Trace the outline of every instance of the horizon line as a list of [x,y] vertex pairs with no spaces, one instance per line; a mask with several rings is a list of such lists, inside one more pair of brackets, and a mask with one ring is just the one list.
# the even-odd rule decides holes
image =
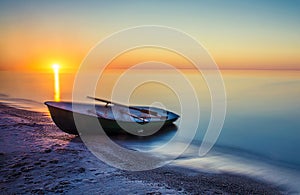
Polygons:
[[[253,70],[260,71],[300,71],[300,68],[216,68],[205,68],[200,70],[221,70],[219,71],[226,70],[236,70],[236,71],[240,70],[244,70],[255,71]],[[45,70],[24,70],[12,69],[1,69],[0,67],[0,71],[20,72],[49,72]],[[135,68],[135,70],[172,70],[172,68]],[[116,67],[112,68],[107,68],[104,70],[123,70],[130,69],[130,67],[128,68],[124,67]],[[195,68],[176,68],[174,69],[183,70],[198,70]],[[74,69],[74,71],[66,71],[69,72],[76,72],[77,70],[78,69]]]

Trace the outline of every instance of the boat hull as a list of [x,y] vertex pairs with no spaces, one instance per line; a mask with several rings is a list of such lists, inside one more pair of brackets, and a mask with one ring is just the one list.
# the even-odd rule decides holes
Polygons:
[[[69,102],[45,102],[49,110],[52,119],[57,126],[63,131],[67,133],[76,135],[81,134],[97,134],[101,133],[112,134],[127,133],[137,135],[149,135],[154,133],[162,128],[171,124],[179,118],[179,116],[166,110],[167,116],[164,120],[158,120],[150,121],[146,123],[127,121],[115,120],[87,113],[75,111],[70,108],[70,104],[73,104]],[[90,108],[95,105],[87,104],[83,104],[75,103],[75,105],[84,106]],[[150,108],[148,107],[136,107],[139,108]],[[97,105],[101,108],[105,106]],[[64,106],[59,106],[60,104]]]

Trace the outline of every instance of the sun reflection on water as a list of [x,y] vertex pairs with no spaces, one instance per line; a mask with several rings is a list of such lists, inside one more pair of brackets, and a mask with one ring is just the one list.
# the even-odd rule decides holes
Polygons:
[[59,71],[60,65],[58,64],[53,64],[52,66],[54,73],[54,100],[56,101],[60,101],[60,91],[59,76]]

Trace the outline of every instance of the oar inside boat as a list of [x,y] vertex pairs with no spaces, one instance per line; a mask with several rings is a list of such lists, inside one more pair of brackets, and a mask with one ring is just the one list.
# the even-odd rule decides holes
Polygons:
[[[107,100],[94,97],[88,96],[87,97],[87,98],[106,103],[105,107],[106,105],[107,107],[110,103],[111,104],[122,107],[128,108],[130,109],[139,111],[146,114],[151,115],[150,117],[152,118],[167,119],[167,116],[162,116],[160,115],[156,112],[149,109],[143,109],[131,106],[127,106],[119,103],[112,102]],[[140,118],[145,118],[143,117],[142,117]],[[130,114],[129,112],[128,114]]]
[[[124,110],[120,109],[121,110],[116,111],[122,114],[125,114],[133,118],[134,118],[135,122],[139,123],[140,124],[145,124],[150,122],[150,118],[149,120],[150,117],[145,117],[141,116],[141,117],[134,114],[129,113]],[[103,113],[95,111],[94,112],[91,108],[91,110],[87,110],[88,113],[91,113],[97,115],[97,116],[102,118],[106,118],[103,114]]]

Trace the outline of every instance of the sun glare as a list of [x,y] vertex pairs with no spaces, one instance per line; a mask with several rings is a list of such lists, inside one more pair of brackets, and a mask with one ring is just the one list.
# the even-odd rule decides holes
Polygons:
[[54,70],[54,71],[59,69],[60,67],[60,65],[58,64],[53,64],[52,67]]
[[59,80],[59,71],[60,65],[58,64],[53,64],[52,66],[54,73],[54,100],[56,101],[60,101],[60,95]]

